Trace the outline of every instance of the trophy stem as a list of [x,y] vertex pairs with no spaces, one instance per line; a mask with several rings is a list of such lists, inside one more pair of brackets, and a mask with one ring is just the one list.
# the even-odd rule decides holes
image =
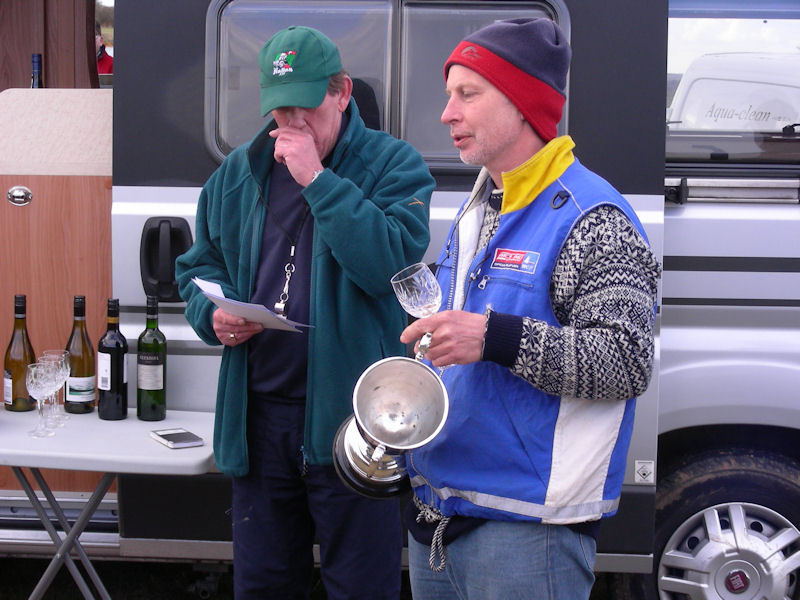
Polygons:
[[426,332],[419,342],[419,349],[415,356],[415,360],[420,361],[424,360],[424,356],[428,349],[432,340],[432,332]]
[[366,468],[365,473],[368,477],[372,477],[375,473],[380,462],[384,455],[386,451],[386,447],[382,444],[377,446],[372,454],[371,459],[369,464]]

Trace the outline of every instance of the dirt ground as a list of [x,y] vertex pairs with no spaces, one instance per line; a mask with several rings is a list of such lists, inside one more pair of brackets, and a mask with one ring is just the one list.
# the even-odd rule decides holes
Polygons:
[[[232,579],[229,566],[221,566],[220,570],[199,570],[191,564],[175,563],[153,563],[102,561],[92,561],[112,600],[194,600],[200,598],[212,600],[233,600]],[[47,566],[47,561],[40,559],[6,558],[0,557],[0,571],[3,575],[0,585],[0,600],[23,600],[27,598]],[[45,600],[81,600],[83,597],[66,569],[62,568],[45,596]],[[590,600],[611,600],[606,589],[606,578],[601,573],[594,587]],[[327,596],[316,572],[311,600],[325,600]],[[412,600],[406,576],[404,572],[402,600]]]

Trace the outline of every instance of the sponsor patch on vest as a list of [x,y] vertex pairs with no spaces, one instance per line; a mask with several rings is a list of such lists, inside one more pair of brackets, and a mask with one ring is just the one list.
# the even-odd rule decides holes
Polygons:
[[491,268],[511,270],[517,271],[522,273],[533,274],[535,270],[540,256],[539,252],[496,248],[493,259],[491,264]]

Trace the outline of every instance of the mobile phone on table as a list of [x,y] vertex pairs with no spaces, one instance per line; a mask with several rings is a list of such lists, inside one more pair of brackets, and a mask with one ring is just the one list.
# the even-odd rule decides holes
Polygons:
[[161,443],[173,449],[197,446],[202,446],[204,443],[203,439],[195,434],[183,428],[172,428],[166,429],[154,430],[150,432],[150,436]]

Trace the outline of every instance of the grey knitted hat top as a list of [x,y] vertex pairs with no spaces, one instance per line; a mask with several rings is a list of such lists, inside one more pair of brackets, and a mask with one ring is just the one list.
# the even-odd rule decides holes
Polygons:
[[495,22],[467,36],[453,51],[444,66],[445,80],[452,64],[459,64],[474,70],[489,81],[509,98],[541,138],[546,142],[556,137],[556,127],[562,116],[571,53],[571,49],[564,33],[557,24],[547,18],[517,19]]

